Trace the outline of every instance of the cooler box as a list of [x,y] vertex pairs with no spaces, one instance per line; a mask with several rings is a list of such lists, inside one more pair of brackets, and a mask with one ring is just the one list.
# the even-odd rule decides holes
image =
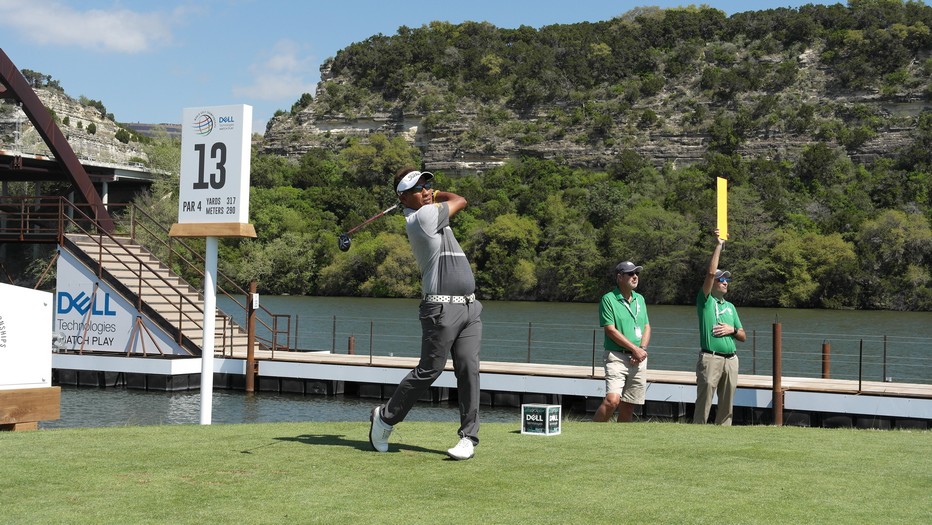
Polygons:
[[521,431],[522,434],[542,435],[558,435],[561,431],[561,405],[521,404],[521,420],[522,418]]

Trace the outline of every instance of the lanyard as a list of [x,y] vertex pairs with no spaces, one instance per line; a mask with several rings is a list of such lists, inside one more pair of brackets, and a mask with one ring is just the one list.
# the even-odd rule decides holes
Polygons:
[[636,323],[640,310],[640,304],[632,292],[632,298],[636,306],[636,311],[632,311],[630,307],[628,302],[624,300],[620,292],[616,294],[616,299],[622,304],[623,304]]
[[[725,305],[724,301],[721,303],[718,300],[714,300],[715,305],[715,309],[716,321],[720,323],[721,315],[729,310],[728,309],[728,308],[723,306]],[[724,307],[720,312],[719,307],[720,304]]]

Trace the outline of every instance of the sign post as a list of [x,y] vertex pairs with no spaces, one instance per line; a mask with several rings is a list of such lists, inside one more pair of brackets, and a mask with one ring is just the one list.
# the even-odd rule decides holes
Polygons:
[[252,124],[252,107],[247,105],[233,105],[183,109],[182,145],[178,223],[171,226],[170,237],[206,237],[202,354],[200,423],[211,424],[213,381],[214,336],[216,320],[216,298],[218,237],[256,237],[254,227],[248,223],[249,203],[250,136]]
[[728,213],[727,198],[727,179],[717,177],[717,227],[719,231],[719,238],[726,240],[728,239],[728,224],[727,217]]

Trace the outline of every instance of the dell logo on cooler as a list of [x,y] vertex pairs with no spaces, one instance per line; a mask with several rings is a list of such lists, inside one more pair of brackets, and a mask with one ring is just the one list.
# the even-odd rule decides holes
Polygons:
[[97,316],[101,315],[106,316],[113,316],[117,315],[116,311],[112,310],[110,304],[110,293],[104,293],[104,302],[102,310],[98,308],[96,297],[92,300],[89,296],[82,291],[77,296],[73,296],[67,292],[58,292],[57,311],[58,314],[66,314],[75,309],[79,314],[84,315],[91,309],[92,315]]
[[226,123],[235,123],[234,118],[231,116],[222,116],[218,119],[221,124]]

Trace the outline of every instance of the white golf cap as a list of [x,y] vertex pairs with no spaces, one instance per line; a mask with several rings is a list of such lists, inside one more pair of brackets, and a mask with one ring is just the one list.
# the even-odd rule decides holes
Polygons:
[[416,185],[418,181],[423,177],[425,181],[433,179],[433,175],[431,172],[411,171],[404,176],[399,182],[396,188],[396,192],[400,194]]

